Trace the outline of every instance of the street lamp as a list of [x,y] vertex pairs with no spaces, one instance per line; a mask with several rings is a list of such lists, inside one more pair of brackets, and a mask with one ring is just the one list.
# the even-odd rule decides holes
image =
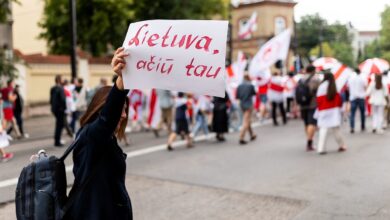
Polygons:
[[77,39],[77,34],[76,11],[76,0],[69,0],[70,15],[71,19],[70,18],[71,34],[71,49],[70,53],[71,57],[71,73],[72,83],[74,79],[77,78],[77,62],[76,58],[77,54],[76,55]]

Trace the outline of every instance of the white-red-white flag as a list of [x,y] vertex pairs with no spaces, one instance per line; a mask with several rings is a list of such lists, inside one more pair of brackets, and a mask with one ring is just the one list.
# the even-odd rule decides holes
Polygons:
[[160,121],[161,119],[161,110],[160,108],[157,94],[156,89],[152,89],[150,94],[148,98],[148,114],[147,123],[151,129],[152,128],[157,129]]
[[254,57],[251,62],[249,67],[249,71],[250,75],[254,77],[261,76],[262,73],[264,73],[264,69],[268,68],[279,60],[285,60],[287,57],[289,49],[291,34],[291,29],[287,29],[281,33],[270,40],[263,45],[258,52]]
[[348,81],[349,77],[353,74],[353,71],[345,65],[339,64],[337,65],[335,65],[331,70],[331,71],[334,75],[336,83],[337,89],[339,92],[342,91]]
[[253,32],[255,32],[257,29],[257,11],[253,12],[251,16],[247,22],[244,25],[240,26],[238,35],[239,37],[239,39],[250,39]]

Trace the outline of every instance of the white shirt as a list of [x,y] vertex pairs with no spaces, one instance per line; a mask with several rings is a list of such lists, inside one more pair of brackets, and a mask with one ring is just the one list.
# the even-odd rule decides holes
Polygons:
[[367,94],[369,97],[369,103],[372,105],[381,106],[385,106],[387,103],[386,97],[388,97],[389,93],[387,85],[383,85],[382,89],[379,90],[375,88],[375,80],[373,83],[372,81],[367,90]]
[[350,95],[350,101],[352,101],[359,98],[363,100],[366,96],[366,94],[367,80],[359,74],[360,75],[355,74],[349,79],[348,83]]

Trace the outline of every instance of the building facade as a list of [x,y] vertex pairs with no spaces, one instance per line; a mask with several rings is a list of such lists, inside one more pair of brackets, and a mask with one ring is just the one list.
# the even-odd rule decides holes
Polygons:
[[[233,60],[235,60],[239,50],[243,51],[249,58],[253,57],[264,43],[284,30],[290,28],[294,35],[294,7],[297,3],[291,0],[254,0],[250,1],[243,1],[237,8],[233,8],[232,15],[232,34]],[[247,22],[250,17],[255,11],[257,14],[257,21],[256,19],[257,30],[253,32],[251,37],[247,39],[240,39],[238,34],[241,26]],[[290,52],[287,63],[292,63],[292,53]]]

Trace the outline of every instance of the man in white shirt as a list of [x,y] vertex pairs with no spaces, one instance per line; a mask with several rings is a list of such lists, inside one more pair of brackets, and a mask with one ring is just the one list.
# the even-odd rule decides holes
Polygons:
[[361,130],[364,131],[365,129],[365,99],[366,93],[367,81],[360,73],[360,69],[355,69],[356,74],[349,79],[348,83],[350,95],[351,106],[350,123],[351,133],[354,133],[355,123],[355,115],[358,108],[359,108],[361,121]]

